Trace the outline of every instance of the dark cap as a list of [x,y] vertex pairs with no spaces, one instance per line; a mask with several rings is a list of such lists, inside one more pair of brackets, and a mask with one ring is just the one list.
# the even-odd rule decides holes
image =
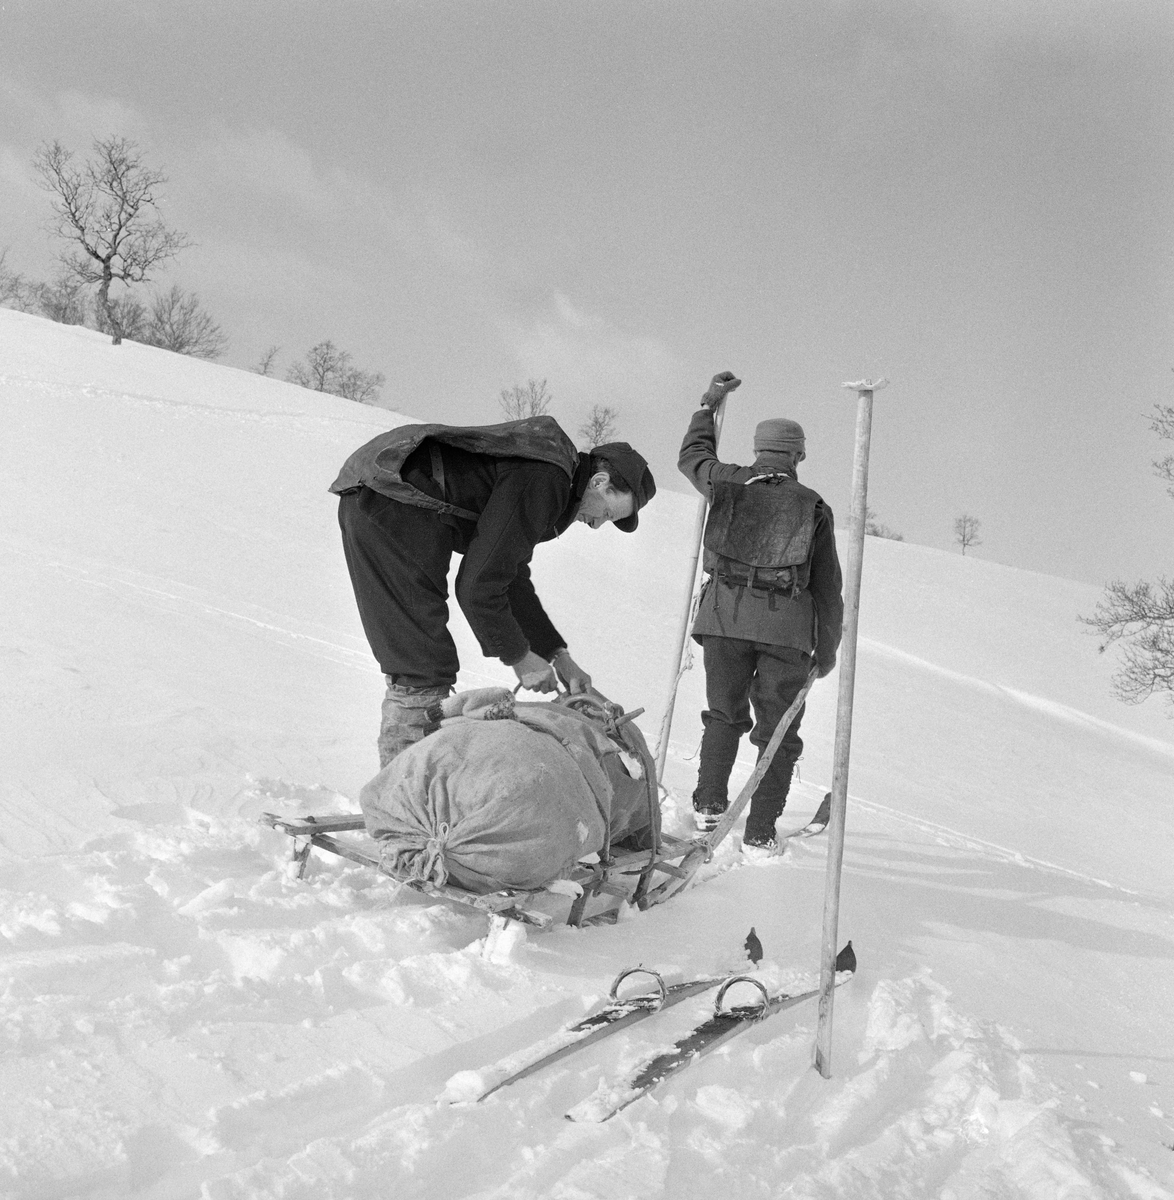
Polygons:
[[634,497],[635,509],[629,517],[614,522],[615,527],[625,532],[633,532],[638,526],[638,512],[655,495],[656,487],[654,479],[645,459],[626,442],[614,442],[594,447],[590,452],[591,456],[606,459],[613,471],[623,482]]

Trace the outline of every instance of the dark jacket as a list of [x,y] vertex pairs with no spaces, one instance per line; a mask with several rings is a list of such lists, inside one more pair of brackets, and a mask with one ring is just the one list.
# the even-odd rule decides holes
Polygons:
[[[515,457],[545,462],[561,467],[569,478],[578,464],[578,453],[570,439],[552,417],[540,415],[493,425],[463,427],[438,424],[413,424],[396,427],[373,438],[351,454],[329,490],[342,495],[362,484],[398,501],[474,520],[476,514],[419,490],[403,477],[402,470],[407,459],[426,442],[455,447],[475,455],[493,458]],[[440,460],[432,455],[432,474],[443,487],[444,479]]]
[[[498,440],[488,452],[479,453],[441,441],[449,427],[426,427],[441,434],[426,437],[397,465],[395,487],[390,487],[381,463],[387,463],[388,434],[382,434],[354,453],[330,489],[341,494],[363,485],[418,507],[436,508],[436,521],[452,529],[452,549],[465,557],[457,578],[456,598],[484,654],[513,665],[529,650],[549,659],[565,642],[545,612],[532,583],[529,565],[535,545],[559,536],[572,524],[590,477],[590,457],[577,451],[551,418],[544,418],[566,442],[545,438],[540,445],[521,433],[514,456],[501,453],[506,447]],[[482,429],[495,432],[527,421]],[[439,473],[433,458],[434,449],[439,460]],[[455,509],[475,519],[456,515]]]
[[[842,575],[835,543],[833,513],[822,499],[816,496],[807,586],[797,592],[784,588],[765,588],[740,585],[722,577],[711,577],[705,586],[692,631],[695,638],[714,635],[797,648],[813,654],[822,672],[834,664],[843,625]],[[753,466],[721,463],[716,455],[713,413],[704,407],[694,415],[681,447],[678,468],[708,501],[712,500],[712,482],[723,481],[742,484],[756,475],[779,469],[779,460],[768,452],[757,457]],[[713,564],[707,551],[707,568]]]

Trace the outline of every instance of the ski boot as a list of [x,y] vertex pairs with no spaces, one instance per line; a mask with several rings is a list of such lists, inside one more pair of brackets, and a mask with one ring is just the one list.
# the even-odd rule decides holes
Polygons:
[[703,802],[694,797],[694,820],[696,829],[703,834],[713,831],[718,825],[728,806],[726,802]]
[[692,797],[695,826],[699,833],[706,834],[716,828],[728,807],[728,794],[725,788],[712,785],[706,786],[704,779],[694,791]]
[[742,845],[743,858],[750,862],[758,862],[765,861],[778,856],[783,852],[777,839],[773,832],[766,835],[748,833],[743,836]]

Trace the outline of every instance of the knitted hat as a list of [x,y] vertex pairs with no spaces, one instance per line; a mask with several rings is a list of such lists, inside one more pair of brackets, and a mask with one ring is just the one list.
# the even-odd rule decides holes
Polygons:
[[594,447],[589,454],[607,460],[614,472],[627,486],[634,498],[634,510],[630,516],[614,522],[615,527],[625,532],[633,532],[638,524],[638,511],[654,496],[656,489],[655,481],[645,459],[626,442],[614,442]]
[[803,429],[797,422],[784,418],[775,418],[762,421],[756,427],[753,443],[755,453],[767,451],[792,451],[805,452],[805,435]]

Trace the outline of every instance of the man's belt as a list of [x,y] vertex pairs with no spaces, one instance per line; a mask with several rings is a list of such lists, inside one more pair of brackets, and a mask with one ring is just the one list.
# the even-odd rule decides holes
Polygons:
[[782,574],[776,569],[771,569],[771,573],[776,575],[774,579],[764,577],[755,572],[748,576],[742,576],[719,570],[713,572],[714,577],[731,587],[741,588],[770,593],[786,593],[794,596],[801,590],[797,586],[797,577],[791,568],[782,568],[790,574],[788,579],[778,578],[777,574]]

